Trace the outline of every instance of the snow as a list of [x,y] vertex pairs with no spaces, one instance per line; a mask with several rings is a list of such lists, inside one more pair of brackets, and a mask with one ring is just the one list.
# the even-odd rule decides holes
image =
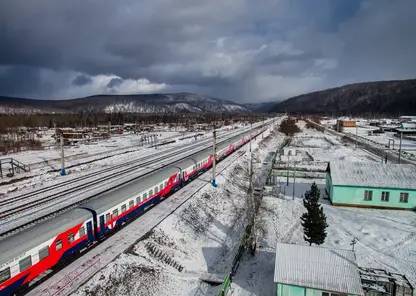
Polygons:
[[[358,266],[385,269],[392,272],[406,275],[412,285],[416,286],[416,224],[415,213],[408,211],[399,211],[334,207],[324,199],[320,199],[329,225],[327,238],[323,246],[338,249],[352,249],[350,243],[355,236],[358,240],[355,248]],[[293,191],[293,177],[289,179],[290,185],[286,186],[286,177],[277,177],[280,186],[277,190],[279,196],[267,196],[263,198],[260,215],[261,219],[261,228],[266,230],[260,234],[258,242],[259,247],[254,257],[248,254],[243,256],[236,274],[232,279],[232,291],[229,295],[236,295],[249,296],[272,295],[274,291],[273,274],[275,266],[275,249],[278,242],[308,245],[303,239],[303,233],[300,223],[300,217],[305,210],[302,203],[302,197],[313,181],[317,183],[322,195],[325,187],[325,179],[302,179],[296,178],[296,185]],[[304,124],[300,122],[302,133],[296,135],[291,146],[296,146],[296,150],[307,151],[313,156],[314,161],[302,161],[296,165],[300,168],[313,169],[315,161],[319,161],[315,168],[322,168],[321,161],[329,161],[335,159],[343,159],[347,161],[360,161],[365,162],[378,161],[376,157],[362,150],[349,146],[344,146],[335,136],[306,129]]]
[[[87,283],[74,293],[74,295],[89,295],[93,293],[100,295],[146,295],[150,293],[158,295],[185,295],[189,292],[193,295],[218,288],[201,283],[199,277],[211,277],[223,279],[234,256],[235,248],[240,240],[242,228],[245,224],[241,215],[230,215],[229,209],[232,205],[237,212],[242,202],[240,197],[235,198],[233,193],[238,193],[242,196],[240,181],[236,181],[234,190],[225,185],[236,172],[245,173],[242,167],[247,168],[248,154],[239,157],[239,151],[217,164],[217,188],[213,189],[208,182],[211,175],[209,171],[149,211],[98,246],[32,291],[29,295],[48,295],[59,289],[63,283],[71,282],[66,290],[65,295],[74,290],[83,282],[94,276]],[[152,256],[148,249],[150,242],[162,252],[185,267],[182,272]],[[259,145],[259,137],[252,144],[253,151]],[[248,144],[239,150],[248,152]],[[83,273],[82,277],[77,278],[77,273]],[[224,198],[225,194],[231,198]]]
[[[323,204],[329,227],[326,241],[323,246],[338,249],[351,249],[350,243],[354,237],[358,237],[358,242],[355,246],[357,257],[358,265],[376,268],[382,268],[394,272],[405,274],[414,287],[416,280],[416,256],[414,252],[416,248],[416,236],[414,230],[416,224],[413,212],[342,208]],[[279,198],[269,196],[262,199],[265,208],[263,222],[268,232],[259,239],[259,249],[255,256],[245,255],[236,274],[233,278],[232,287],[235,295],[272,295],[273,288],[274,255],[277,242],[291,243],[305,245],[299,217],[305,211],[300,198],[294,200],[290,197]]]
[[[29,295],[47,295],[54,292],[64,281],[72,283],[63,295],[72,292],[74,296],[99,295],[197,295],[216,295],[221,287],[205,284],[200,278],[223,279],[230,270],[233,258],[240,244],[246,223],[244,211],[249,153],[247,145],[240,149],[247,154],[234,161],[235,154],[218,165],[217,188],[212,188],[208,183],[211,172],[206,173],[124,228],[32,291]],[[416,220],[413,212],[401,211],[332,207],[327,200],[321,199],[329,226],[327,239],[323,246],[338,249],[351,249],[350,243],[355,236],[358,240],[355,249],[359,266],[385,269],[391,272],[405,274],[412,284],[416,286]],[[301,197],[313,181],[317,181],[322,192],[326,180],[297,179],[293,197],[293,186],[284,186],[286,178],[279,177],[280,184],[285,188],[279,198],[275,196],[264,196],[260,210],[261,224],[264,230],[259,237],[259,248],[254,257],[248,254],[243,255],[237,273],[232,280],[230,295],[272,295],[274,286],[273,281],[276,243],[280,242],[305,245],[299,218],[304,211]],[[377,157],[350,146],[345,146],[334,136],[321,133],[317,131],[304,129],[292,142],[300,152],[307,151],[314,158],[313,162],[307,157],[296,165],[312,169],[321,168],[325,160],[338,159],[368,161],[378,161]],[[252,142],[254,165],[256,169],[268,152],[278,147],[286,137],[279,133],[266,131],[269,136]],[[76,274],[84,271],[83,276],[75,280]],[[183,267],[183,271],[178,271],[176,263]]]
[[[160,163],[162,157],[164,163],[168,163],[173,162],[182,158],[190,153],[194,153],[199,151],[211,143],[211,139],[207,139],[190,145],[186,145],[187,150],[182,150],[178,147],[169,151],[155,154],[151,157],[143,157],[136,159],[130,159],[128,163],[113,170],[113,174],[108,174],[108,170],[98,171],[82,178],[75,179],[67,185],[46,193],[42,191],[40,194],[32,195],[19,202],[2,206],[0,210],[3,214],[14,209],[19,206],[24,206],[42,200],[39,205],[26,208],[19,212],[9,216],[1,221],[0,226],[3,232],[8,231],[51,213],[57,212],[66,207],[71,206],[91,196],[96,196],[101,193],[111,189],[118,184],[123,184],[140,176],[148,173],[165,165]],[[142,163],[154,160],[157,164],[150,167],[143,167]],[[220,141],[225,137],[222,135],[217,139]],[[229,136],[235,135],[235,131],[232,131]],[[105,173],[104,177],[102,172]]]

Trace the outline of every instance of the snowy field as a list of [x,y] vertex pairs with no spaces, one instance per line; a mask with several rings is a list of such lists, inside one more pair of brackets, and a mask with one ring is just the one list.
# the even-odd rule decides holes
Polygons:
[[[414,212],[361,209],[335,207],[325,204],[325,199],[322,202],[329,226],[326,242],[322,246],[343,249],[351,249],[350,243],[355,236],[359,240],[355,247],[358,264],[362,267],[381,268],[391,272],[405,274],[414,287],[416,283],[416,217]],[[281,242],[308,245],[303,241],[303,232],[300,223],[300,217],[304,211],[302,200],[297,196],[293,201],[291,196],[280,198],[268,196],[263,198],[264,215],[262,222],[267,232],[259,240],[259,247],[255,257],[245,254],[231,285],[234,291],[229,295],[255,296],[273,295],[273,288],[274,264],[276,243]],[[296,188],[299,197],[304,190]],[[310,184],[300,186],[305,188]]]
[[[380,129],[377,127],[369,126],[366,121],[362,121],[358,123],[358,127],[344,127],[342,132],[351,136],[358,136],[359,140],[363,141],[363,140],[369,143],[378,145],[382,146],[387,149],[395,149],[397,152],[399,148],[400,138],[394,136],[395,132],[386,132],[382,134],[375,134],[369,135],[369,132],[374,131]],[[415,141],[404,139],[402,141],[402,151],[409,153],[408,157],[412,159],[416,159],[416,138]],[[336,124],[336,120],[328,120],[321,122],[328,127]]]
[[[384,269],[388,271],[405,274],[414,287],[416,284],[416,217],[415,212],[332,207],[327,200],[321,199],[327,218],[329,226],[327,239],[323,246],[332,248],[351,249],[350,243],[355,236],[359,240],[355,247],[359,266]],[[290,184],[286,187],[286,177],[279,177],[278,181],[282,188],[274,191],[283,193],[279,196],[264,196],[262,207],[261,220],[262,228],[266,230],[259,239],[259,247],[255,257],[245,254],[231,285],[233,291],[230,295],[256,296],[273,295],[273,287],[274,265],[276,243],[281,242],[307,245],[303,239],[303,233],[300,223],[300,217],[304,211],[301,197],[315,180],[323,195],[325,185],[325,179],[296,179],[295,189],[293,192],[293,177],[289,179]],[[335,136],[321,133],[315,130],[305,129],[305,125],[301,122],[297,124],[303,129],[302,133],[296,135],[290,146],[300,151],[306,151],[313,157],[313,161],[307,158],[296,165],[299,167],[321,169],[326,165],[321,162],[336,159],[355,161],[379,161],[378,157],[361,150],[341,143]]]
[[[59,172],[52,170],[59,170],[61,166],[60,161],[48,161],[41,166],[32,169],[27,173],[19,173],[15,174],[14,179],[18,180],[23,177],[28,177],[28,179],[10,184],[7,183],[11,178],[0,179],[0,183],[5,182],[5,185],[0,185],[0,194],[5,194],[9,192],[18,193],[23,193],[46,186],[60,183],[63,179],[66,180],[78,177],[91,172],[115,165],[128,162],[160,151],[171,149],[174,147],[195,142],[195,138],[190,138],[160,147],[158,149],[146,147],[115,148],[113,147],[104,153],[98,153],[90,155],[88,153],[78,158],[74,158],[65,161],[65,166],[70,168],[66,170],[67,176],[61,177]],[[52,159],[59,155],[58,151],[47,151],[32,151],[34,157],[38,157],[44,153]],[[206,139],[209,135],[205,135],[197,139]],[[67,148],[71,150],[76,148]]]

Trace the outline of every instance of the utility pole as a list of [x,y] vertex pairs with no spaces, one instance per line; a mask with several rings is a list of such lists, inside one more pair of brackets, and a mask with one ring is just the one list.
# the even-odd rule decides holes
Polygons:
[[295,196],[295,190],[296,174],[296,164],[294,160],[294,171],[293,186],[293,193],[292,200],[294,200]]
[[66,174],[65,169],[65,165],[64,148],[64,139],[62,133],[60,136],[61,153],[61,176],[65,176]]
[[251,140],[252,136],[251,138],[252,126],[252,122],[250,122],[250,130],[249,137],[250,135],[249,149],[250,155],[252,150],[251,144]]
[[399,151],[399,155],[398,162],[400,165],[401,161],[401,153],[402,141],[403,133],[401,130],[400,135],[400,140]]
[[356,122],[356,142],[355,140],[356,144],[355,142],[355,148],[357,148],[358,144],[358,126]]
[[111,121],[109,121],[108,124],[109,139],[110,137],[111,139]]
[[287,167],[287,185],[286,186],[290,185],[289,184],[289,155],[288,153]]
[[213,135],[213,159],[212,176],[212,185],[213,187],[217,187],[216,182],[216,178],[215,180],[216,175],[216,171],[215,173],[216,167],[216,131],[214,126]]

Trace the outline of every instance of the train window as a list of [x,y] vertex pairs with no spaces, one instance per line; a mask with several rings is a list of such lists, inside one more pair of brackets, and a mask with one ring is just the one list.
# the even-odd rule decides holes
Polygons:
[[143,196],[143,200],[146,200],[147,198],[147,193],[144,193]]
[[74,235],[73,233],[69,233],[68,236],[68,242],[71,243],[75,240]]
[[125,212],[127,208],[126,204],[123,204],[121,208],[121,212],[124,213]]
[[163,184],[160,184],[159,189],[161,192],[163,188]]
[[79,233],[79,237],[83,237],[86,233],[85,232],[85,227],[84,226],[80,228]]
[[153,190],[150,190],[149,192],[149,196],[150,198],[153,194]]
[[140,201],[140,196],[136,198],[136,204],[139,205]]
[[196,168],[195,164],[193,167],[193,170],[197,169]]
[[168,184],[168,181],[165,181],[164,186],[164,188],[166,188]]
[[130,200],[129,203],[129,208],[135,207],[134,206],[134,200]]
[[22,272],[27,269],[31,267],[32,265],[32,263],[31,256],[28,256],[19,261],[19,266],[20,272]]
[[180,178],[180,174],[178,174],[176,178],[177,180],[178,182]]
[[118,209],[115,209],[113,212],[113,218],[116,218],[118,215]]
[[154,190],[155,195],[158,191],[158,187],[155,187]]
[[105,221],[106,223],[110,221],[110,213],[107,213],[105,217]]
[[39,260],[41,260],[49,256],[49,246],[47,246],[45,247],[40,250],[39,251]]
[[62,240],[60,239],[58,240],[57,240],[55,244],[56,248],[56,250],[58,250],[62,249]]
[[10,267],[7,267],[7,268],[0,271],[0,284],[6,281],[11,278]]

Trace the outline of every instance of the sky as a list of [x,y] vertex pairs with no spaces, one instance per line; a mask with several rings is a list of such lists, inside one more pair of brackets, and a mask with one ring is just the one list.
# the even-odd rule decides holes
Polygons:
[[67,99],[98,94],[114,94],[191,92],[231,100],[239,103],[277,101],[308,92],[356,82],[416,78],[416,1],[412,0],[136,0],[75,0],[67,1],[45,0],[1,0],[0,5],[0,95],[48,99]]

